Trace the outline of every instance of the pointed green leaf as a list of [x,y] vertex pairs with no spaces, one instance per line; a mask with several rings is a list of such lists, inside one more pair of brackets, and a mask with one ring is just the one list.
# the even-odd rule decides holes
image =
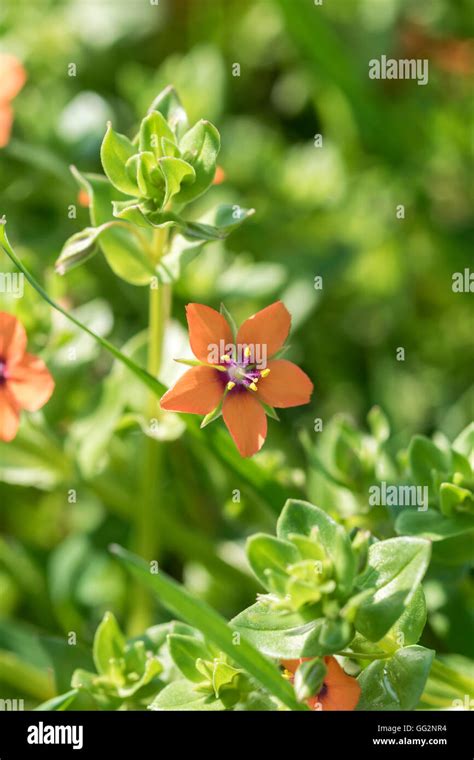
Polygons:
[[125,643],[125,639],[118,625],[116,618],[111,612],[106,612],[96,631],[93,646],[93,655],[94,663],[98,672],[102,675],[109,675],[111,672],[111,661],[124,657]]
[[110,122],[107,124],[107,130],[102,143],[101,150],[101,159],[105,174],[114,187],[125,194],[135,196],[139,193],[137,186],[130,177],[127,171],[126,166],[127,161],[137,152],[131,141],[125,136],[114,131]]
[[188,120],[186,112],[175,89],[170,85],[160,92],[150,106],[149,111],[157,111],[163,114],[169,125],[179,139],[184,134],[188,128]]
[[156,160],[163,156],[162,144],[162,140],[165,139],[172,145],[174,144],[174,134],[162,113],[156,111],[152,111],[141,121],[139,136],[139,148],[140,152],[152,152]]
[[179,146],[183,159],[192,165],[195,171],[196,177],[194,184],[182,188],[180,193],[176,197],[177,203],[187,203],[204,193],[212,183],[215,174],[217,158],[220,147],[220,139],[219,132],[210,122],[202,120],[186,133],[181,140]]

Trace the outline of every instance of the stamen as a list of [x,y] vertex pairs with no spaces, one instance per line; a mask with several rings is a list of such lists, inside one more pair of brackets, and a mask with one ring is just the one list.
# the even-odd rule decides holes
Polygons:
[[251,350],[249,346],[246,346],[244,350],[244,356],[245,358],[249,358],[251,354]]
[[232,381],[229,381],[226,386],[228,391],[232,390],[235,387],[236,383]]
[[230,363],[231,359],[231,358],[228,354],[221,356],[221,361],[225,363]]
[[271,370],[268,367],[260,372],[260,377],[263,378],[267,377],[270,373]]
[[248,387],[253,391],[257,391],[258,390],[257,386],[255,382],[251,382]]

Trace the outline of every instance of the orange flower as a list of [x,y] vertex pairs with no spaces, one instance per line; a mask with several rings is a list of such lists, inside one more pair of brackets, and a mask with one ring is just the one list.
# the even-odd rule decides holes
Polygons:
[[13,110],[10,104],[22,88],[26,80],[26,74],[24,69],[20,62],[13,55],[7,54],[0,54],[0,148],[5,147],[9,141],[13,120]]
[[265,440],[267,432],[266,414],[261,402],[272,407],[285,408],[309,403],[313,384],[304,372],[292,362],[272,357],[282,348],[290,330],[291,316],[282,302],[278,301],[253,315],[242,324],[234,341],[230,326],[222,314],[207,306],[191,303],[186,308],[191,347],[200,365],[188,370],[161,399],[161,407],[167,410],[205,415],[217,409],[222,401],[223,419],[242,457],[250,457],[260,450]]
[[[332,711],[353,711],[359,700],[361,689],[357,680],[347,675],[340,666],[334,657],[328,656],[323,658],[327,669],[322,686],[318,694],[307,700],[308,707],[313,710]],[[290,660],[282,660],[281,663],[286,670],[290,672],[290,680],[294,681],[294,674],[302,662],[311,658],[303,658]]]
[[41,359],[26,352],[27,337],[24,329],[20,322],[11,314],[0,312],[0,440],[11,441],[15,436],[18,430],[21,410],[36,411],[46,404],[52,394],[54,387],[54,381],[44,363]]
[[226,179],[226,175],[224,170],[221,166],[217,166],[215,174],[212,185],[218,185],[222,184],[225,180]]

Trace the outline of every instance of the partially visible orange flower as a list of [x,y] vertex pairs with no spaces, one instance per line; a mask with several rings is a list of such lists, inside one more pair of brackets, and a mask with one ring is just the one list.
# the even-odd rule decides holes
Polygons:
[[212,185],[218,185],[225,181],[226,177],[225,171],[222,167],[218,165],[216,168],[216,170],[213,181]]
[[90,203],[90,199],[88,194],[87,191],[81,188],[78,193],[77,198],[79,204],[83,207],[89,207]]
[[261,449],[267,434],[267,422],[265,409],[261,402],[271,407],[286,408],[309,403],[313,385],[307,375],[292,362],[274,357],[286,341],[291,326],[291,316],[282,302],[278,301],[253,315],[242,324],[234,341],[230,325],[222,314],[207,306],[193,303],[186,308],[191,348],[199,364],[186,372],[161,399],[161,407],[166,410],[205,415],[217,409],[222,401],[223,419],[242,457],[250,457]]
[[20,61],[13,55],[2,53],[0,56],[0,148],[5,147],[9,141],[13,120],[13,110],[11,106],[11,102],[16,96],[22,88],[26,80],[26,73]]
[[27,338],[26,333],[21,323],[12,315],[4,312],[0,312],[0,440],[11,441],[15,436],[18,430],[21,410],[36,411],[46,404],[51,396],[54,389],[54,381],[43,361],[39,358],[26,352]]
[[[322,686],[318,694],[307,700],[307,705],[311,710],[334,711],[353,711],[359,701],[361,689],[357,680],[347,675],[334,657],[326,656],[324,660],[327,670]],[[281,664],[290,674],[290,680],[294,681],[294,675],[302,662],[311,658],[300,658],[302,659],[282,660]]]

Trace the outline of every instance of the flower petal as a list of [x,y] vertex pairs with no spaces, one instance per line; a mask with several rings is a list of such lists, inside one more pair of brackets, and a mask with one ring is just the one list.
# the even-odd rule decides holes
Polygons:
[[7,442],[11,441],[16,435],[18,430],[20,419],[20,410],[14,398],[10,393],[6,384],[0,385],[0,440]]
[[291,324],[291,315],[281,301],[277,301],[249,318],[242,324],[238,332],[236,341],[238,345],[257,345],[266,347],[266,356],[269,358],[275,354],[284,344],[288,336]]
[[7,361],[8,366],[21,360],[26,350],[27,338],[25,330],[19,320],[11,314],[4,312],[0,312],[0,359]]
[[267,432],[267,420],[263,408],[251,391],[236,389],[226,395],[223,405],[223,415],[224,421],[242,457],[251,457],[260,450],[265,440]]
[[186,313],[189,329],[190,344],[194,354],[200,361],[213,364],[219,363],[221,354],[226,353],[226,346],[234,344],[231,328],[223,315],[209,307],[201,304],[191,303],[186,306]]
[[187,371],[170,390],[165,393],[160,402],[161,408],[165,410],[205,415],[212,411],[219,403],[223,395],[225,386],[220,372],[209,367],[197,366]]
[[25,353],[20,362],[15,363],[8,372],[7,381],[8,389],[14,397],[19,407],[32,412],[38,410],[45,405],[52,395],[55,385],[54,380],[43,361],[38,357]]
[[4,102],[12,100],[22,88],[26,80],[26,72],[20,61],[14,55],[3,53],[0,56],[0,101]]
[[323,711],[334,711],[339,710],[346,711],[350,711],[354,710],[359,700],[361,689],[358,682],[355,678],[348,676],[343,670],[334,657],[325,657],[325,662],[327,669],[327,673],[324,679],[325,688],[324,693],[308,700],[308,704],[313,710],[319,701]]
[[4,147],[9,143],[11,131],[13,123],[13,116],[14,118],[13,110],[9,103],[4,103],[0,101],[0,148]]
[[307,375],[296,365],[288,360],[276,359],[268,362],[269,375],[258,380],[258,398],[271,406],[279,408],[285,408],[297,406],[309,403],[313,388],[313,384]]

